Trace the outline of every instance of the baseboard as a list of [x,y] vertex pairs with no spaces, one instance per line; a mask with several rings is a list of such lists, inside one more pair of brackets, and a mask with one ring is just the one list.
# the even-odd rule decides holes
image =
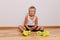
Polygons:
[[7,30],[12,29],[18,29],[18,26],[0,26],[0,30],[3,29],[4,30],[9,29]]
[[[8,29],[18,29],[18,26],[0,26],[0,30],[3,29],[3,30]],[[60,26],[42,26],[45,28],[60,28]]]
[[60,26],[44,26],[44,28],[60,28]]

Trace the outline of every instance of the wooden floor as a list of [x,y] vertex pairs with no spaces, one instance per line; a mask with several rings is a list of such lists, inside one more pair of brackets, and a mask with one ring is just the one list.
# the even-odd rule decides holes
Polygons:
[[48,30],[50,33],[50,35],[45,37],[41,36],[37,36],[35,32],[32,32],[31,35],[24,37],[26,36],[22,36],[22,32],[21,34],[18,29],[4,29],[6,30],[1,29],[0,32],[0,40],[60,40],[60,28],[49,28],[44,30]]

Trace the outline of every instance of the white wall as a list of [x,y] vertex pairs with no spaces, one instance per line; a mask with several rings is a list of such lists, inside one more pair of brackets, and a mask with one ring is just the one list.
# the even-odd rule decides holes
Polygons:
[[36,7],[37,9],[36,15],[39,17],[39,25],[52,26],[60,26],[60,0],[0,0],[0,26],[18,26],[20,23],[20,25],[23,24],[24,17],[28,12],[28,8],[32,5]]

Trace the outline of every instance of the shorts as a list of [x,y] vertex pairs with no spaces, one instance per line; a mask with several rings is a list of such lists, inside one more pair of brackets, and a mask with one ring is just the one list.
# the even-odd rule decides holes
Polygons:
[[[38,26],[33,30],[31,31],[37,31],[36,28],[37,30]],[[27,26],[30,27],[34,27],[34,24],[33,26],[29,25]],[[26,27],[25,25],[26,30],[30,30]]]

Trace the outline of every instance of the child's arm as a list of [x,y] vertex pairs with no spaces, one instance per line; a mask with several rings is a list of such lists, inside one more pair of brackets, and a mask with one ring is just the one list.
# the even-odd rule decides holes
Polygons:
[[27,23],[28,19],[27,18],[29,17],[26,16],[24,21],[24,25],[27,26]]
[[32,29],[33,31],[38,25],[38,17],[36,17],[35,24],[34,28],[33,26]]
[[35,27],[39,26],[38,25],[38,17],[36,17],[35,23]]
[[28,16],[26,16],[24,21],[24,25],[29,29],[30,29],[27,24],[28,22]]

